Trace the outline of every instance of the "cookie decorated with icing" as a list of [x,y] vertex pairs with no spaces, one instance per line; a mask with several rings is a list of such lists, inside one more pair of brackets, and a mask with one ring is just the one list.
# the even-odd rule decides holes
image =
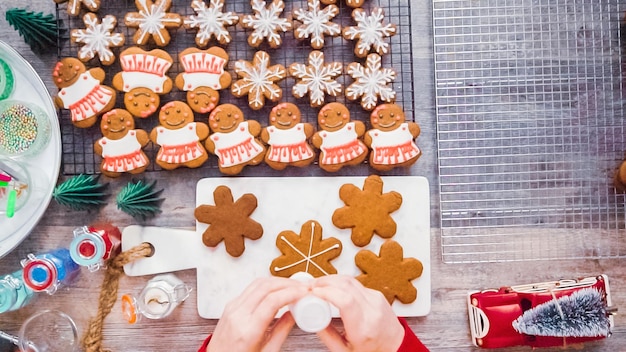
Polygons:
[[171,170],[183,166],[190,168],[196,168],[202,166],[208,158],[208,154],[201,143],[208,137],[209,131],[208,126],[204,123],[194,121],[194,116],[193,112],[189,106],[183,102],[179,101],[173,101],[164,105],[159,112],[159,125],[152,130],[150,134],[150,140],[161,148],[157,151],[156,162],[162,169]]
[[239,174],[246,165],[257,165],[263,161],[266,151],[265,147],[258,138],[261,131],[261,126],[257,121],[251,120],[245,120],[243,113],[238,107],[232,104],[222,104],[215,108],[211,113],[209,117],[209,126],[212,133],[207,139],[205,143],[206,149],[211,153],[217,156],[219,160],[218,165],[221,172],[225,174],[232,175]]
[[174,61],[166,51],[159,49],[154,49],[150,51],[146,51],[138,47],[132,47],[123,51],[120,55],[119,59],[122,70],[115,75],[112,82],[114,87],[119,91],[124,92],[124,104],[126,109],[135,117],[146,118],[155,113],[160,104],[160,95],[166,94],[170,92],[173,86],[172,79],[166,74]]
[[324,59],[324,54],[320,51],[312,51],[309,55],[308,59],[309,65],[295,63],[289,66],[289,72],[291,76],[296,78],[296,84],[292,87],[292,92],[295,97],[301,98],[308,94],[311,107],[318,107],[324,104],[326,94],[333,96],[338,96],[342,90],[342,86],[337,82],[336,77],[342,74],[343,65],[339,62],[325,64]]
[[378,103],[379,99],[384,102],[392,103],[395,101],[396,93],[390,85],[396,78],[396,72],[392,69],[382,67],[382,59],[380,55],[372,53],[368,55],[364,66],[358,62],[350,63],[346,71],[355,81],[347,87],[345,91],[346,98],[352,101],[360,99],[362,108],[369,111],[374,109]]
[[[347,0],[345,1],[346,5],[347,5],[352,8],[357,8],[362,7],[365,1],[366,0]],[[336,4],[338,0],[321,0],[322,3],[326,5],[332,4]]]
[[349,40],[356,41],[354,52],[357,57],[366,57],[372,50],[381,55],[389,53],[389,44],[384,39],[396,35],[396,26],[392,24],[383,24],[384,18],[384,11],[380,8],[374,8],[368,16],[364,9],[357,8],[353,10],[352,17],[357,24],[356,26],[345,27],[342,32],[344,39]]
[[265,163],[274,169],[278,170],[282,170],[288,166],[304,167],[309,165],[314,161],[315,153],[308,141],[315,131],[311,124],[301,122],[301,114],[299,109],[295,104],[289,103],[280,103],[271,110],[269,117],[269,126],[262,129],[261,136],[261,140],[268,145],[268,149],[265,155]]
[[103,137],[97,140],[94,145],[94,152],[103,158],[100,167],[101,173],[109,177],[117,177],[124,173],[138,174],[145,171],[147,167],[150,163],[142,148],[146,146],[149,141],[148,133],[141,129],[135,129],[135,123],[131,114],[127,111],[123,109],[113,109],[102,116],[100,127]]
[[253,13],[242,17],[241,24],[243,28],[253,30],[248,37],[248,44],[252,47],[256,48],[260,46],[262,42],[266,40],[271,48],[278,48],[282,42],[282,38],[280,34],[291,30],[292,26],[291,22],[286,19],[281,17],[283,11],[285,7],[285,3],[281,0],[274,0],[268,4],[263,0],[251,0],[250,3],[252,7]]
[[299,40],[310,39],[311,46],[315,49],[321,49],[324,45],[324,40],[325,36],[335,37],[341,34],[341,26],[331,21],[339,14],[339,8],[335,5],[329,5],[322,8],[319,0],[308,0],[307,5],[308,10],[301,8],[294,10],[294,20],[302,24],[294,29],[294,37]]
[[111,15],[107,15],[100,20],[94,13],[88,13],[83,16],[83,20],[86,27],[85,29],[73,29],[70,33],[71,42],[83,44],[78,53],[78,58],[84,62],[89,61],[97,55],[102,65],[110,65],[115,61],[115,56],[111,49],[115,47],[119,47],[123,45],[125,41],[123,33],[112,33],[115,27],[117,22],[115,17]]
[[239,16],[233,12],[224,12],[224,0],[210,0],[208,8],[205,0],[193,0],[191,6],[196,14],[183,18],[183,26],[187,29],[197,29],[195,41],[199,47],[205,47],[211,39],[215,38],[220,44],[227,44],[231,42],[232,38],[226,27],[236,25],[239,20]]
[[349,110],[341,103],[334,102],[326,105],[322,108],[318,114],[318,130],[312,137],[311,142],[316,148],[320,150],[319,165],[324,171],[334,172],[338,171],[343,167],[349,165],[356,165],[362,163],[367,156],[368,149],[361,139],[365,131],[365,126],[363,122],[359,121],[351,121]]
[[92,68],[87,70],[84,64],[79,60],[75,58],[64,58],[56,64],[52,74],[54,83],[59,88],[59,92],[55,98],[55,103],[58,107],[69,110],[72,122],[76,127],[85,128],[93,126],[97,121],[98,116],[112,109],[115,104],[115,90],[110,87],[101,84],[105,77],[105,71],[101,68]]
[[207,113],[217,106],[219,99],[219,95],[218,91],[229,87],[232,79],[229,73],[225,70],[228,59],[228,55],[225,50],[219,47],[212,47],[206,50],[191,48],[186,49],[179,54],[179,62],[183,70],[175,79],[175,83],[178,89],[187,92],[187,102],[194,111],[200,113]]
[[407,122],[404,112],[401,107],[395,104],[381,104],[370,114],[370,121],[372,128],[365,133],[364,142],[371,150],[369,159],[370,165],[375,169],[382,171],[390,170],[396,167],[406,167],[414,164],[421,155],[421,151],[414,141],[420,134],[420,128],[418,124],[414,122]]
[[101,0],[53,0],[58,4],[67,3],[67,13],[71,16],[78,16],[80,13],[82,7],[84,7],[88,10],[92,12],[97,12],[101,5]]
[[285,67],[279,64],[270,66],[270,55],[263,51],[257,51],[252,61],[248,61],[240,60],[235,63],[235,73],[242,78],[232,84],[231,89],[232,94],[237,97],[248,96],[248,106],[254,110],[260,110],[265,104],[266,98],[273,102],[279,101],[282,97],[282,90],[276,83],[287,77]]
[[171,6],[171,0],[135,0],[135,4],[137,8],[138,12],[130,12],[125,15],[124,21],[127,27],[136,28],[133,38],[134,43],[138,45],[144,45],[151,41],[161,47],[168,45],[171,39],[168,29],[178,29],[182,24],[182,19],[179,14],[167,12]]

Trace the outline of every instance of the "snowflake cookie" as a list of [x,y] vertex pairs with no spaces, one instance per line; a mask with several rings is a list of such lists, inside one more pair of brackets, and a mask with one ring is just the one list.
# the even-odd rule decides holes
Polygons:
[[177,28],[181,26],[182,20],[179,14],[167,12],[171,5],[171,0],[134,0],[139,12],[130,12],[125,15],[125,23],[127,27],[138,28],[133,38],[135,43],[139,45],[145,45],[151,37],[157,45],[162,47],[167,45],[171,38],[167,28]]
[[[365,1],[363,0],[346,0],[346,5],[347,5],[352,8],[358,8],[362,6],[363,5]],[[321,0],[322,3],[326,5],[332,4],[336,4],[337,2],[337,0]]]
[[354,52],[357,57],[366,57],[372,48],[380,55],[388,54],[389,50],[389,44],[384,39],[393,35],[396,33],[396,27],[392,24],[383,25],[384,15],[384,11],[380,8],[373,9],[369,17],[364,10],[359,8],[352,11],[352,16],[357,25],[343,28],[343,37],[347,40],[357,40]]
[[124,44],[125,39],[123,34],[119,33],[111,33],[116,25],[116,18],[111,15],[107,15],[100,21],[96,15],[92,13],[86,13],[83,18],[86,28],[84,29],[75,29],[71,31],[71,42],[84,44],[78,52],[78,58],[84,62],[88,61],[98,55],[100,60],[103,65],[110,65],[115,61],[115,56],[110,47],[119,47]]
[[311,46],[315,49],[321,49],[324,45],[324,35],[333,36],[338,36],[341,32],[341,27],[337,24],[330,21],[340,12],[336,5],[328,5],[322,9],[320,6],[320,0],[308,0],[307,5],[309,10],[301,9],[294,10],[294,19],[302,23],[299,27],[294,30],[295,38],[299,40],[310,38]]
[[251,4],[254,14],[244,16],[241,21],[242,28],[254,30],[248,37],[248,44],[253,47],[259,47],[262,42],[266,38],[271,48],[276,48],[280,46],[282,42],[279,32],[286,32],[292,28],[292,24],[285,18],[279,18],[285,7],[283,0],[273,0],[270,4],[266,6],[266,2],[262,0],[251,0]]
[[392,69],[381,67],[382,57],[377,54],[368,54],[365,65],[364,66],[357,62],[352,62],[347,69],[347,73],[355,80],[351,85],[346,88],[345,94],[347,99],[354,101],[361,97],[361,106],[366,110],[371,111],[376,107],[378,99],[390,103],[395,101],[396,92],[388,84],[392,82],[396,77],[396,72]]
[[297,63],[290,65],[289,70],[290,75],[297,78],[297,82],[292,89],[293,95],[300,99],[308,93],[310,96],[310,103],[312,107],[318,107],[324,104],[325,94],[336,96],[341,93],[342,86],[334,79],[342,73],[342,64],[338,62],[324,64],[324,54],[320,51],[312,51],[309,55],[308,59],[309,65]]
[[270,66],[270,55],[263,51],[257,51],[252,62],[240,60],[235,63],[235,72],[242,78],[232,84],[231,89],[232,94],[237,97],[241,97],[247,94],[249,106],[254,110],[260,110],[265,104],[265,99],[275,102],[282,98],[282,89],[274,83],[285,78],[286,72],[285,67],[279,64]]
[[59,4],[67,2],[67,11],[69,15],[74,16],[78,16],[82,7],[81,4],[85,6],[90,12],[95,12],[99,10],[101,4],[101,0],[55,0],[55,3]]
[[238,15],[233,12],[223,12],[224,0],[210,0],[210,5],[208,8],[203,0],[193,0],[191,6],[197,14],[185,18],[183,22],[185,28],[189,29],[194,28],[198,29],[195,41],[198,46],[202,47],[206,46],[210,39],[213,37],[221,44],[227,44],[231,42],[231,36],[229,32],[225,27],[234,25],[238,23],[239,19]]

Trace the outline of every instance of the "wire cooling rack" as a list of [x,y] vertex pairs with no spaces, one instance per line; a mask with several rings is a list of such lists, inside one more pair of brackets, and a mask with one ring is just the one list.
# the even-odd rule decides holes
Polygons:
[[[403,107],[408,120],[414,121],[412,52],[411,41],[410,0],[367,0],[363,8],[369,11],[377,6],[385,11],[385,22],[396,24],[397,34],[387,39],[390,44],[390,53],[383,57],[382,67],[394,68],[397,76],[393,84],[396,95],[396,103]],[[67,175],[99,173],[100,158],[93,153],[93,144],[101,135],[99,124],[87,129],[76,128],[70,123],[69,110],[60,110],[62,140],[62,174]],[[271,49],[265,42],[257,49],[252,48],[246,43],[250,32],[238,25],[227,27],[233,39],[229,45],[221,46],[229,53],[228,71],[235,81],[234,63],[238,60],[251,60],[258,49],[269,53],[272,59],[271,64],[281,64],[286,67],[293,63],[307,63],[308,54],[313,50],[308,41],[295,41],[292,31],[282,34],[283,42],[279,49]],[[353,54],[355,43],[339,37],[327,37],[323,50],[326,62],[343,62],[344,72],[338,79],[345,89],[353,79],[345,73],[345,68],[350,62],[364,62]],[[116,56],[124,49],[134,45],[131,39],[136,29],[125,27],[124,14],[138,11],[133,0],[103,0],[98,15],[99,19],[108,14],[116,16],[118,24],[115,32],[125,33],[126,42],[122,48],[114,49]],[[178,54],[184,49],[195,46],[195,29],[181,29],[169,31],[172,37],[170,44],[163,48],[173,57],[174,63],[168,74],[173,80],[181,70],[178,66]],[[57,18],[63,20],[68,30],[60,33],[62,43],[58,57],[76,57],[80,46],[69,41],[69,30],[84,28],[82,17],[70,17],[66,11],[66,4],[59,4],[56,9]],[[220,103],[231,103],[239,106],[247,119],[255,119],[263,126],[267,126],[268,113],[276,103],[267,102],[263,109],[255,111],[248,108],[246,98],[235,98],[228,89],[220,91]],[[316,126],[318,109],[310,107],[308,97],[297,99],[292,95],[291,90],[295,80],[289,76],[278,84],[283,90],[283,102],[292,102],[300,107],[303,122],[308,122]],[[369,129],[369,113],[361,108],[359,102],[347,102],[342,95],[336,98],[327,97],[326,102],[336,101],[345,103],[351,112],[351,119],[363,121]],[[239,15],[252,14],[250,0],[227,0],[223,11],[233,11]],[[336,3],[340,10],[339,15],[332,20],[342,27],[355,25],[351,17],[352,9],[341,0]],[[190,0],[173,0],[170,11],[185,16],[195,15]],[[282,17],[289,18],[296,8],[306,8],[306,1],[290,1],[286,1]],[[137,127],[149,132],[158,124],[155,115],[145,119],[135,119]],[[118,59],[114,64],[103,68],[106,73],[104,84],[111,86],[112,77],[121,70]],[[245,168],[244,175],[264,175],[275,172],[262,164],[253,168]],[[207,176],[219,176],[216,157],[210,157],[204,167]],[[171,93],[161,97],[161,105],[172,100],[185,100],[185,92],[180,92],[175,87]],[[284,170],[278,174],[285,175],[290,173],[314,174],[319,167],[313,164],[306,170]],[[358,168],[344,168],[337,173],[368,174],[368,168],[365,164]],[[150,142],[145,152],[153,162],[158,149]],[[207,115],[195,114],[195,120],[207,123]],[[123,107],[123,94],[118,93],[116,107]],[[95,59],[86,64],[88,68],[98,66],[100,62]],[[152,162],[147,172],[162,170]],[[388,174],[405,174],[409,170],[397,169]],[[147,51],[157,47],[151,45],[141,47]],[[218,45],[213,41],[209,45]]]
[[581,258],[614,258],[626,256],[624,196],[615,192],[612,179],[615,170],[625,158],[626,140],[624,133],[625,102],[621,61],[620,26],[626,2],[615,0],[433,0],[433,11],[442,245],[443,261],[452,263]]

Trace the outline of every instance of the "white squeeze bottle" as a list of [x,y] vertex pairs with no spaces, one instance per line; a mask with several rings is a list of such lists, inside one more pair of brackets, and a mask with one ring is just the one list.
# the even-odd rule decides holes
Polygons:
[[[329,325],[332,318],[331,311],[329,303],[320,298],[310,294],[290,305],[289,304],[289,309],[296,323],[300,329],[306,332],[313,333],[318,332],[324,329]],[[303,282],[311,281],[313,278],[309,273],[303,272],[297,272],[289,278]]]

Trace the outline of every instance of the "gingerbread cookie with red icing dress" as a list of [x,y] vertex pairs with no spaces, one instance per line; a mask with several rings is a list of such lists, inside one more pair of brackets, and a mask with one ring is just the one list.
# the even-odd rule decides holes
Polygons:
[[229,87],[232,79],[229,73],[225,71],[225,67],[228,61],[228,55],[225,50],[219,47],[212,47],[206,50],[202,50],[195,48],[190,48],[186,49],[179,54],[179,61],[184,71],[177,76],[175,80],[175,84],[179,90],[188,92],[186,93],[187,102],[194,111],[200,113],[207,113],[214,109],[217,105],[219,101],[219,90]]
[[131,114],[127,111],[123,109],[113,109],[102,116],[100,127],[103,137],[96,141],[94,145],[94,152],[102,157],[102,161],[100,167],[101,173],[109,177],[117,177],[126,172],[133,174],[137,174],[145,171],[150,162],[142,148],[146,146],[149,141],[148,133],[141,129],[135,129],[135,123]]
[[98,116],[112,109],[115,104],[115,90],[110,87],[101,84],[105,77],[105,71],[101,68],[92,68],[87,70],[84,64],[79,60],[75,58],[64,58],[57,63],[53,71],[53,77],[54,83],[60,90],[55,98],[55,102],[58,107],[70,110],[72,123],[77,127],[86,128],[93,126],[97,121]]
[[151,141],[160,146],[159,150],[156,157],[156,163],[164,169],[171,170],[183,166],[191,168],[197,168],[204,164],[208,158],[208,155],[201,143],[209,136],[209,127],[204,123],[198,122],[194,122],[194,115],[192,110],[186,103],[179,101],[173,101],[166,104],[160,109],[159,116],[160,125],[156,127],[151,131],[150,136]]
[[318,119],[319,131],[314,134],[311,140],[314,146],[320,150],[319,165],[324,171],[335,172],[347,165],[357,165],[364,161],[367,156],[368,148],[360,139],[365,134],[365,126],[363,122],[359,121],[351,121],[349,112],[345,105],[334,102],[326,105],[321,109],[318,115]]
[[112,85],[119,91],[124,92],[124,104],[127,110],[135,117],[146,118],[155,113],[160,104],[160,95],[166,94],[170,92],[173,86],[172,79],[168,77],[167,73],[173,62],[171,56],[165,51],[160,49],[156,49],[149,51],[145,51],[137,47],[132,47],[123,51],[119,57],[122,71],[117,73],[113,78]]
[[261,140],[269,146],[265,158],[265,162],[274,169],[278,170],[282,170],[288,166],[304,167],[310,165],[313,161],[315,157],[315,152],[308,142],[314,132],[314,128],[311,124],[301,122],[301,114],[299,109],[295,104],[289,103],[280,103],[271,110],[269,117],[270,125],[262,129],[261,136]]
[[382,171],[386,171],[398,167],[410,166],[415,163],[421,155],[421,151],[413,140],[420,135],[420,128],[418,124],[414,122],[407,122],[402,108],[396,104],[382,104],[373,111],[370,116],[370,121],[373,128],[367,131],[364,137],[364,143],[372,149],[369,157],[370,165],[375,169]]
[[232,104],[222,104],[215,108],[211,113],[209,117],[209,125],[210,129],[213,133],[206,139],[205,145],[207,150],[218,157],[219,161],[218,165],[221,172],[230,175],[235,175],[240,173],[246,165],[257,165],[263,161],[266,152],[266,148],[257,138],[261,132],[261,126],[257,121],[244,119],[243,112],[236,106]]

